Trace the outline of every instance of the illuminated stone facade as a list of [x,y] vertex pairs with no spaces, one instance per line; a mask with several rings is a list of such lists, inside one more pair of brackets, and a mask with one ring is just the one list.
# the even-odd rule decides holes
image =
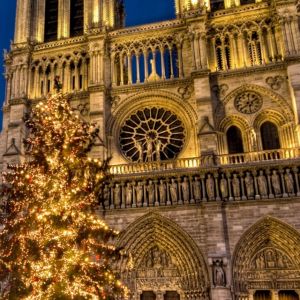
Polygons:
[[114,228],[122,230],[118,243],[132,254],[120,264],[123,279],[132,290],[132,299],[297,300],[300,294],[300,203],[299,168],[300,64],[299,8],[295,0],[227,0],[223,1],[175,0],[177,19],[124,29],[124,9],[120,0],[19,0],[17,8],[15,40],[5,58],[7,80],[0,148],[0,166],[4,171],[7,164],[26,160],[22,140],[26,133],[21,119],[30,104],[43,100],[53,90],[54,76],[60,76],[64,92],[70,94],[74,107],[88,120],[98,124],[105,147],[95,146],[92,155],[98,158],[112,157],[110,171],[114,175],[103,191],[104,201],[99,207],[99,214]]

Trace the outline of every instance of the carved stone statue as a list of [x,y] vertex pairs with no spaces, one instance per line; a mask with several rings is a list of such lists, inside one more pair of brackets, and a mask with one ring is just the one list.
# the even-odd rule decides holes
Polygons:
[[153,206],[155,199],[155,187],[152,181],[153,180],[149,180],[149,183],[147,187],[148,195],[149,206]]
[[135,188],[136,192],[137,206],[140,207],[142,206],[143,196],[143,187],[142,182],[138,182],[138,184]]
[[279,175],[278,175],[276,170],[273,170],[272,174],[271,179],[273,190],[275,195],[278,196],[281,194],[281,190],[280,181]]
[[286,173],[284,177],[285,178],[286,190],[289,195],[291,195],[295,194],[294,185],[294,181],[293,176],[290,171],[290,169],[288,169],[287,168]]
[[181,182],[181,186],[183,197],[184,202],[187,203],[189,202],[189,197],[190,191],[188,178],[186,177],[184,177],[184,179],[182,183]]
[[220,185],[220,187],[221,195],[223,199],[227,199],[228,197],[228,185],[227,180],[224,175],[223,173],[221,176]]
[[256,267],[259,270],[261,270],[265,269],[265,259],[263,254],[262,254],[258,256],[255,261]]
[[210,200],[214,200],[215,198],[215,185],[213,177],[212,178],[211,174],[208,174],[208,178],[206,180],[206,186],[208,198]]
[[195,177],[195,179],[192,185],[193,187],[193,192],[195,200],[197,203],[200,202],[201,198],[201,182],[200,182],[198,177]]
[[260,169],[259,175],[257,179],[258,183],[259,192],[262,197],[267,197],[268,195],[268,187],[266,177],[264,176],[264,172],[261,170]]
[[221,262],[218,260],[217,260],[214,265],[213,269],[214,285],[217,287],[222,287],[226,286],[226,282],[225,273],[222,266]]
[[132,199],[133,191],[132,187],[130,183],[127,183],[126,192],[126,207],[131,207],[132,203]]
[[121,205],[121,189],[119,184],[116,184],[115,188],[114,189],[114,203],[115,207],[120,207]]
[[136,140],[135,144],[138,151],[138,162],[143,162],[143,147],[141,142],[137,141]]
[[166,202],[167,189],[166,185],[162,179],[160,181],[159,187],[160,203],[161,204],[165,204]]
[[160,140],[158,139],[155,146],[156,160],[157,161],[159,162],[161,159],[160,160],[160,155],[162,144]]
[[174,178],[172,178],[171,181],[170,188],[170,192],[172,203],[173,204],[177,204],[178,200],[178,187],[176,182]]
[[153,161],[153,147],[152,140],[149,138],[146,139],[147,153],[146,152],[147,156],[147,161],[149,162]]
[[233,194],[235,198],[240,198],[241,191],[240,188],[240,181],[238,177],[237,178],[237,174],[233,174],[232,184],[233,188]]
[[254,190],[254,182],[253,178],[250,173],[251,172],[246,172],[245,182],[247,197],[249,198],[253,198],[254,196],[255,191]]

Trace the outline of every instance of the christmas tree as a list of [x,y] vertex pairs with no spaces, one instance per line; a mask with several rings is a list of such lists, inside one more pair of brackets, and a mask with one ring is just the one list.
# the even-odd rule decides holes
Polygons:
[[71,108],[68,100],[60,92],[33,107],[25,122],[29,135],[25,142],[29,159],[25,164],[11,165],[4,175],[5,188],[3,194],[8,203],[7,212],[0,235],[0,282],[2,282],[2,292],[1,299],[109,299],[126,298],[126,288],[118,279],[112,268],[121,257],[121,250],[114,247],[111,241],[119,234],[108,227],[95,213],[95,208],[101,199],[103,182],[107,179],[107,162],[91,159],[88,155],[98,136],[98,131],[95,126],[83,121],[77,113]]

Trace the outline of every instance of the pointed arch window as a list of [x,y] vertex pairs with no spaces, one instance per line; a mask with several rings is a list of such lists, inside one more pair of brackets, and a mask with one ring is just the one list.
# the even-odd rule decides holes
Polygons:
[[244,151],[242,135],[241,131],[238,127],[234,126],[231,126],[227,131],[226,135],[227,137],[228,153],[231,154],[243,153]]
[[267,150],[280,149],[280,141],[279,136],[278,129],[276,125],[269,121],[266,122],[262,124],[260,129],[261,137],[262,142],[263,150]]
[[83,35],[84,31],[84,0],[71,0],[71,7],[70,26],[70,35],[71,37]]
[[45,42],[47,42],[52,41],[57,39],[58,29],[58,0],[46,0],[46,4],[45,21],[45,27],[44,38]]

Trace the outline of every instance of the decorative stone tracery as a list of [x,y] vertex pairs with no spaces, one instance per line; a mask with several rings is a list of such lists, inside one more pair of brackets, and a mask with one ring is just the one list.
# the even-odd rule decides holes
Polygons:
[[149,108],[141,109],[139,110],[128,118],[122,127],[120,133],[120,143],[123,154],[131,161],[142,162],[148,162],[172,159],[176,157],[183,147],[186,134],[184,126],[182,122],[172,111],[157,107],[151,107]]

